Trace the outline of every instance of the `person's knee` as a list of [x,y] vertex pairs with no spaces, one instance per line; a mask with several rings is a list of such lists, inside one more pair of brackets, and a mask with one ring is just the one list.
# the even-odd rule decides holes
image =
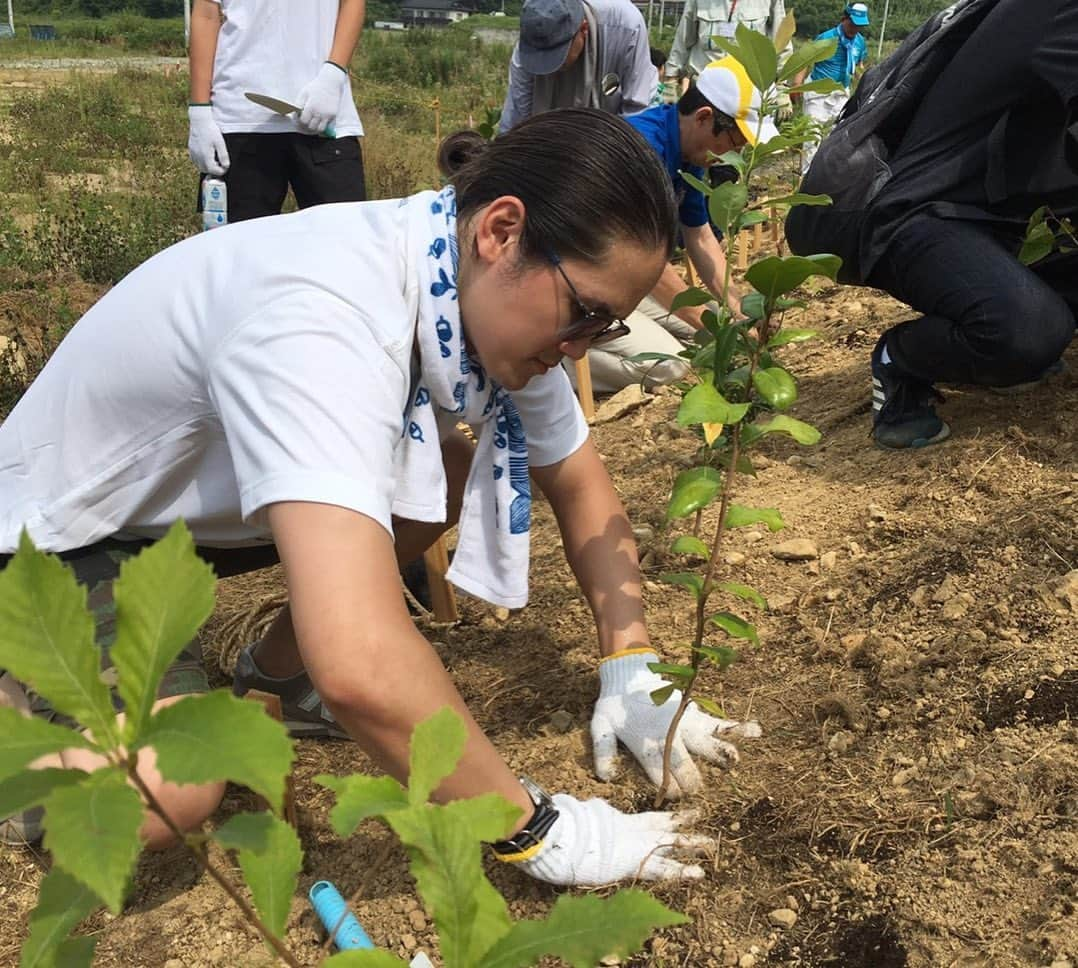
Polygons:
[[1074,337],[1076,319],[1063,300],[1053,293],[1049,297],[1011,307],[1007,322],[998,328],[991,342],[990,351],[995,365],[989,368],[998,371],[992,374],[995,383],[1017,383],[1037,377],[1058,360]]
[[691,368],[687,361],[673,360],[665,360],[651,364],[639,365],[639,373],[634,382],[642,381],[647,388],[669,385],[687,378]]
[[147,810],[140,831],[140,837],[147,850],[163,850],[178,842],[173,827],[184,833],[197,829],[211,816],[221,802],[225,788],[224,782],[196,785],[178,785],[166,783],[151,791],[164,812],[169,818],[171,825],[152,811]]

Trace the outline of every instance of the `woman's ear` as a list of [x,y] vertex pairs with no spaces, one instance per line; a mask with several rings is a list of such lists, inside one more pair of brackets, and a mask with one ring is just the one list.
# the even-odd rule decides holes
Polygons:
[[484,208],[475,221],[475,250],[480,261],[490,264],[497,262],[505,255],[516,253],[524,229],[526,212],[523,202],[514,196],[501,196],[490,203]]

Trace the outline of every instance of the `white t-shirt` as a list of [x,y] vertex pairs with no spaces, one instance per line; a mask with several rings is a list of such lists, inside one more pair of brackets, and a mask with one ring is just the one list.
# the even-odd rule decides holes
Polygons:
[[[264,94],[295,104],[302,88],[314,79],[331,52],[340,0],[213,0],[220,4],[224,18],[218,37],[212,81],[212,99],[215,119],[223,133],[305,133],[292,115],[281,116],[246,99],[245,92]],[[349,84],[344,84],[334,128],[338,137],[364,134]]]
[[[271,541],[262,510],[273,501],[298,500],[338,505],[367,514],[391,532],[395,455],[405,425],[417,309],[417,277],[409,268],[407,208],[389,201],[319,205],[301,212],[237,223],[182,241],[149,260],[111,290],[79,320],[0,429],[0,552],[14,551],[23,525],[39,547],[53,552],[81,547],[117,533],[157,538],[182,516],[200,544],[226,546]],[[559,366],[512,394],[524,424],[531,465],[544,466],[562,460],[580,447],[589,433],[564,371]],[[412,240],[418,260],[430,239]]]

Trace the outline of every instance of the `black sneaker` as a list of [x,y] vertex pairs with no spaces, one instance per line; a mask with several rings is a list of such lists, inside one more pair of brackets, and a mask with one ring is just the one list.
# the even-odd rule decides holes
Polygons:
[[263,674],[256,664],[252,654],[254,643],[241,651],[237,660],[232,689],[233,695],[241,697],[253,689],[280,696],[283,722],[292,737],[299,738],[322,738],[327,737],[347,739],[348,735],[337,723],[314,688],[306,672],[285,678],[275,678]]
[[882,337],[874,349],[871,361],[872,381],[873,437],[878,446],[888,449],[920,448],[943,441],[950,436],[950,428],[936,413],[934,404],[944,399],[933,386],[902,373],[894,362],[882,363],[881,356],[885,344]]

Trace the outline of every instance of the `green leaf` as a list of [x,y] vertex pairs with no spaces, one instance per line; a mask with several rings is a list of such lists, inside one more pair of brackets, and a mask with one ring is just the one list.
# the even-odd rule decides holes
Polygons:
[[363,820],[373,817],[379,817],[408,805],[407,795],[399,783],[391,777],[373,777],[360,774],[354,774],[344,777],[322,775],[315,777],[315,781],[335,792],[337,801],[330,814],[331,826],[340,837],[349,836]]
[[740,307],[742,314],[748,318],[755,321],[764,319],[767,313],[767,309],[764,297],[761,293],[753,291],[743,296],[741,300]]
[[838,82],[830,79],[821,79],[794,86],[789,88],[790,93],[815,93],[826,94],[844,91],[845,87]]
[[747,202],[747,188],[740,182],[724,182],[713,190],[708,200],[708,210],[711,221],[726,235],[731,235],[731,226],[744,209]]
[[413,876],[437,928],[443,962],[448,967],[477,965],[482,954],[510,929],[510,921],[506,901],[491,885],[482,872],[481,843],[502,839],[522,812],[517,807],[497,795],[485,795],[440,806],[425,804],[389,813],[385,819],[408,848]]
[[735,168],[739,174],[743,175],[747,166],[745,157],[740,150],[729,150],[718,157],[718,163],[727,166]]
[[406,967],[410,964],[387,951],[374,949],[355,950],[340,952],[321,962],[320,965],[332,968],[395,968]]
[[125,741],[134,747],[149,718],[159,683],[169,666],[214,610],[215,577],[212,568],[196,554],[193,540],[182,520],[177,520],[161,540],[123,563],[113,589],[116,606],[116,639],[110,650],[110,657],[119,672],[118,691],[124,702],[125,718]]
[[773,304],[776,298],[795,289],[813,275],[822,275],[833,279],[841,265],[841,258],[833,255],[814,255],[806,257],[798,256],[789,256],[785,257],[769,256],[759,260],[750,265],[745,275],[746,281],[764,295],[769,304]]
[[44,845],[52,854],[55,864],[88,887],[117,915],[122,908],[127,884],[133,872],[141,846],[139,832],[143,819],[143,807],[139,797],[119,768],[105,767],[85,776],[80,783],[56,789],[45,802]]
[[295,755],[293,745],[282,724],[270,718],[260,703],[236,698],[224,690],[186,697],[174,704],[160,709],[151,718],[142,738],[143,744],[156,748],[158,768],[166,779],[179,784],[200,784],[228,780],[245,786],[264,797],[277,813],[282,809],[285,783]]
[[479,968],[515,968],[535,964],[543,954],[556,957],[576,968],[592,968],[609,954],[625,959],[642,947],[645,940],[655,929],[686,923],[688,918],[666,907],[649,894],[638,890],[622,890],[610,897],[560,895],[546,921],[526,920],[516,923],[479,962]]
[[1043,222],[1030,227],[1024,239],[1018,255],[1019,262],[1027,266],[1032,265],[1051,254],[1056,242],[1055,235],[1049,225]]
[[0,575],[0,666],[48,700],[55,709],[91,729],[98,742],[109,749],[118,742],[118,728],[108,688],[100,678],[100,654],[94,643],[94,621],[86,606],[86,590],[59,558],[37,551],[24,530],[16,554]]
[[690,390],[683,399],[678,410],[677,421],[680,426],[687,426],[705,423],[715,423],[732,424],[741,420],[748,411],[750,405],[746,403],[730,403],[711,383],[701,383]]
[[720,671],[724,671],[739,658],[738,653],[734,649],[725,646],[721,647],[702,646],[695,647],[694,651],[708,659],[716,665]]
[[668,519],[684,517],[708,506],[719,492],[721,481],[719,472],[709,467],[700,467],[680,472],[675,481],[666,513]]
[[710,552],[706,544],[700,539],[691,535],[681,535],[672,545],[671,551],[676,554],[689,554],[704,558],[710,557]]
[[656,689],[650,692],[650,697],[653,703],[657,706],[663,705],[670,697],[675,689],[675,685],[671,684]]
[[738,58],[755,87],[762,94],[768,91],[776,81],[778,62],[778,55],[772,41],[763,33],[749,28],[743,23],[739,23],[735,33],[735,39],[741,50]]
[[699,191],[706,197],[710,195],[713,190],[709,184],[697,177],[691,173],[684,171],[679,171],[681,178],[691,187]]
[[799,443],[806,445],[813,445],[819,442],[821,435],[817,429],[808,424],[785,415],[777,415],[766,424],[757,425],[757,429],[763,434],[778,432],[784,433],[790,436]]
[[88,749],[96,749],[95,745],[78,731],[52,724],[41,718],[24,716],[16,709],[6,706],[0,706],[0,780],[11,776],[41,756],[73,747]]
[[707,621],[722,629],[732,637],[752,641],[755,645],[759,645],[758,634],[753,624],[730,612],[719,612],[708,617]]
[[797,388],[794,379],[787,371],[780,367],[771,367],[754,371],[753,376],[753,383],[758,393],[769,405],[778,410],[784,410],[793,404],[797,398]]
[[269,813],[237,813],[212,835],[226,849],[234,849],[258,913],[271,932],[280,938],[284,935],[291,904],[296,891],[297,878],[303,862],[303,852],[296,832],[289,824]]
[[[705,712],[713,716],[723,719],[727,718],[723,709],[714,701],[706,697],[694,696],[693,701]],[[733,660],[720,668],[724,670]]]
[[708,292],[702,288],[698,287],[692,287],[679,292],[672,300],[669,312],[674,313],[684,307],[695,307],[703,305],[713,300],[714,297]]
[[767,602],[763,595],[753,588],[744,584],[733,582],[719,583],[716,587],[720,589],[752,603],[763,609],[767,609]]
[[795,193],[790,195],[769,199],[769,204],[777,206],[782,205],[791,207],[800,206],[827,206],[832,204],[832,198],[825,194],[815,194]]
[[688,588],[693,592],[695,597],[699,598],[702,593],[703,587],[703,582],[702,577],[694,573],[665,573],[659,576],[659,580],[663,583],[682,586]]
[[[756,469],[752,464],[750,458],[745,454],[744,449],[739,453],[736,468],[737,472],[753,477],[757,476]],[[729,469],[730,465],[730,455],[726,453],[721,453],[717,458],[719,462],[724,468]],[[744,448],[744,440],[742,442]]]
[[777,532],[785,526],[779,510],[770,508],[758,508],[748,507],[736,504],[730,504],[727,509],[725,525],[730,528],[737,528],[749,526],[759,523],[765,523],[771,532]]
[[750,227],[756,224],[761,224],[769,221],[769,217],[767,213],[757,209],[744,211],[735,221],[734,229],[739,232],[741,229]]
[[427,802],[441,781],[453,773],[464,750],[467,738],[467,730],[461,717],[449,707],[443,708],[416,726],[411,741],[408,799],[413,806]]
[[803,69],[832,56],[837,49],[838,39],[816,40],[805,43],[795,50],[782,66],[778,69],[777,79],[783,82],[794,77]]
[[658,352],[645,352],[633,356],[629,358],[630,362],[638,363],[656,361],[666,361],[671,360],[676,361],[680,361],[684,358],[682,356]]
[[791,43],[796,32],[796,20],[793,11],[786,13],[775,32],[773,40],[774,46],[778,54],[781,54]]
[[649,670],[660,675],[668,675],[683,680],[691,679],[695,675],[695,671],[691,665],[685,665],[656,662],[654,663],[648,663]]
[[767,342],[767,349],[773,349],[784,345],[806,341],[816,337],[818,335],[818,331],[806,329],[801,329],[783,328]]
[[73,769],[49,768],[36,770],[25,770],[0,781],[0,818],[29,809],[47,800],[55,790],[82,782],[87,775],[84,771]]
[[[87,959],[77,963],[69,956],[61,960],[58,956],[61,947],[75,927],[103,903],[88,887],[54,865],[42,881],[36,906],[29,917],[29,935],[22,946],[19,968],[53,968],[58,965],[91,964]],[[91,943],[89,954],[92,959],[93,947]],[[97,939],[79,939],[93,942]]]

